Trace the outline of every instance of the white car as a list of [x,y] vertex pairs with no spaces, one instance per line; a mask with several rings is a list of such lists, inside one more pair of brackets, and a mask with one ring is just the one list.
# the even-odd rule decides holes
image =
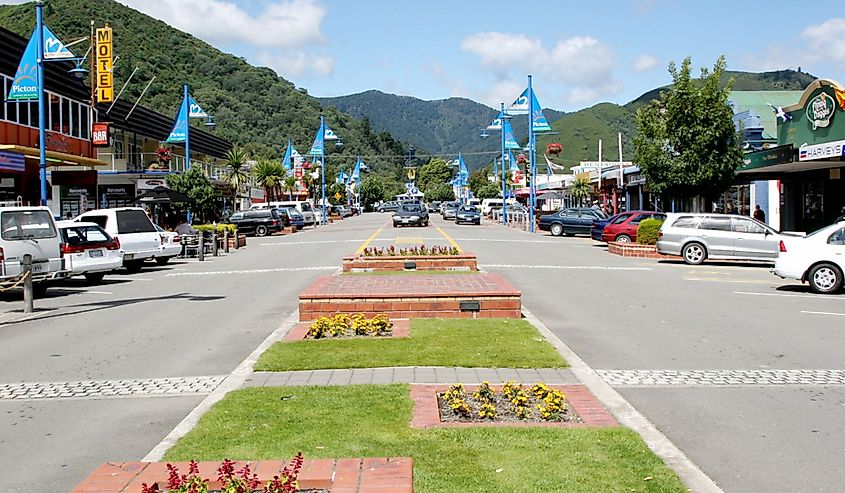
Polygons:
[[60,221],[56,223],[62,238],[61,253],[69,276],[83,275],[89,283],[95,284],[101,282],[106,273],[120,269],[123,263],[123,251],[118,240],[113,238],[97,224],[88,222]]
[[772,272],[779,277],[799,280],[803,282],[808,282],[813,291],[825,294],[838,292],[842,287],[845,270],[845,220],[836,224],[828,226],[806,236],[799,238],[784,237],[779,243],[779,252]]
[[73,219],[77,222],[92,222],[100,226],[111,236],[118,239],[124,252],[123,265],[129,272],[139,272],[143,266],[144,261],[162,256],[162,241],[160,235],[143,209],[139,207],[122,207],[118,208],[92,210]]
[[42,295],[46,290],[48,285],[47,281],[65,276],[64,261],[61,255],[61,241],[51,210],[46,207],[17,207],[0,207],[0,281],[14,281],[22,272],[24,255],[30,255],[32,260],[32,271],[33,287],[36,295]]
[[181,238],[179,234],[175,232],[167,231],[157,225],[154,225],[160,236],[161,240],[161,254],[154,258],[159,265],[164,265],[168,263],[169,260],[181,254],[182,248]]

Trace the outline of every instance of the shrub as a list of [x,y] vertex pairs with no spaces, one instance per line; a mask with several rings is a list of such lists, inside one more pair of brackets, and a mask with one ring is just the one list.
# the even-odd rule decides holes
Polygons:
[[663,221],[655,219],[645,219],[640,222],[637,231],[637,243],[647,245],[656,245],[659,231],[663,223]]
[[222,223],[215,226],[211,224],[196,225],[192,227],[198,231],[215,231],[222,236],[225,230],[229,230],[230,235],[235,234],[236,226],[232,224],[222,224]]
[[377,314],[371,319],[367,319],[364,315],[359,313],[351,315],[339,313],[331,317],[319,317],[311,324],[307,333],[306,337],[317,339],[328,337],[343,337],[353,335],[386,336],[390,334],[392,330],[393,324],[385,314]]

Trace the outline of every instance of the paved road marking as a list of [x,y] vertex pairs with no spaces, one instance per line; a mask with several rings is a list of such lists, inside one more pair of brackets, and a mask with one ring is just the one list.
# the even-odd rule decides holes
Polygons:
[[362,253],[377,236],[384,230],[384,226],[383,226],[377,230],[366,240],[362,244],[356,251],[355,253],[358,254]]
[[286,272],[311,271],[324,270],[337,270],[337,266],[315,266],[313,267],[277,268],[263,269],[237,270],[214,271],[194,272],[188,272],[172,273],[165,275],[168,277],[198,276],[220,275],[241,274],[267,273]]
[[546,269],[569,270],[599,270],[622,271],[649,271],[654,269],[647,267],[624,267],[602,266],[588,266],[566,265],[535,265],[513,264],[479,264],[479,267],[488,268],[506,268],[529,269]]
[[771,285],[776,283],[776,280],[768,281],[759,280],[739,279],[706,278],[704,277],[686,277],[686,276],[682,278],[689,281],[710,282],[719,282],[741,284],[760,284]]
[[223,375],[211,376],[183,377],[142,379],[100,380],[57,382],[32,382],[0,384],[0,400],[33,400],[56,399],[91,399],[148,396],[196,395],[209,394],[227,377]]
[[595,370],[609,385],[616,387],[641,387],[664,386],[697,387],[799,386],[834,386],[845,385],[845,370],[808,369],[804,370],[788,370],[761,369],[757,370]]
[[785,297],[796,298],[802,298],[823,299],[827,300],[840,301],[844,299],[841,297],[829,295],[800,294],[771,293],[750,292],[740,291],[733,291],[734,294],[737,294],[753,296]]
[[820,315],[841,316],[845,316],[845,313],[826,312],[814,311],[801,311],[801,313],[810,314]]
[[460,252],[464,252],[463,251],[455,240],[444,231],[441,227],[436,227],[437,231],[454,247]]
[[424,239],[422,237],[406,236],[398,236],[394,239],[396,244],[418,244],[422,243]]

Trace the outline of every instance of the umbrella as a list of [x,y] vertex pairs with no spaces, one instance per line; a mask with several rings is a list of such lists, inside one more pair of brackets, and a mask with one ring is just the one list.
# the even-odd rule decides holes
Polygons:
[[560,194],[562,193],[551,191],[553,192],[547,192],[537,197],[538,200],[551,200],[549,199],[556,200],[561,200],[567,197],[564,196],[566,195]]
[[150,190],[138,196],[134,201],[135,203],[150,204],[181,203],[187,203],[194,202],[188,196],[163,186],[159,186],[151,190]]

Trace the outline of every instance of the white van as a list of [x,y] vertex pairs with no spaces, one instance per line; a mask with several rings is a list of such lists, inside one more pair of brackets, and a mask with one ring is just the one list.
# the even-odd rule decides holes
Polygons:
[[24,256],[28,254],[32,256],[32,269],[33,289],[38,296],[46,291],[48,280],[65,276],[64,263],[61,253],[61,241],[51,210],[46,207],[29,207],[18,206],[0,208],[0,281],[12,281],[22,273]]
[[478,207],[482,204],[482,200],[477,198],[472,198],[467,200],[466,205]]
[[[503,207],[502,198],[494,198],[492,199],[486,199],[482,200],[481,205],[481,213],[483,216],[487,216],[491,215],[493,209],[499,209],[499,210]],[[516,203],[516,200],[512,198],[507,199],[507,204],[512,204]]]
[[[294,207],[302,214],[305,225],[309,225],[316,226],[317,222],[317,214],[309,201],[275,201],[270,203],[270,207]],[[320,216],[323,212],[319,212]]]
[[74,218],[74,222],[89,222],[97,224],[102,228],[113,238],[118,239],[121,247],[124,251],[123,260],[123,266],[130,272],[140,271],[145,260],[162,257],[162,238],[142,207],[124,207],[119,208],[92,210]]

